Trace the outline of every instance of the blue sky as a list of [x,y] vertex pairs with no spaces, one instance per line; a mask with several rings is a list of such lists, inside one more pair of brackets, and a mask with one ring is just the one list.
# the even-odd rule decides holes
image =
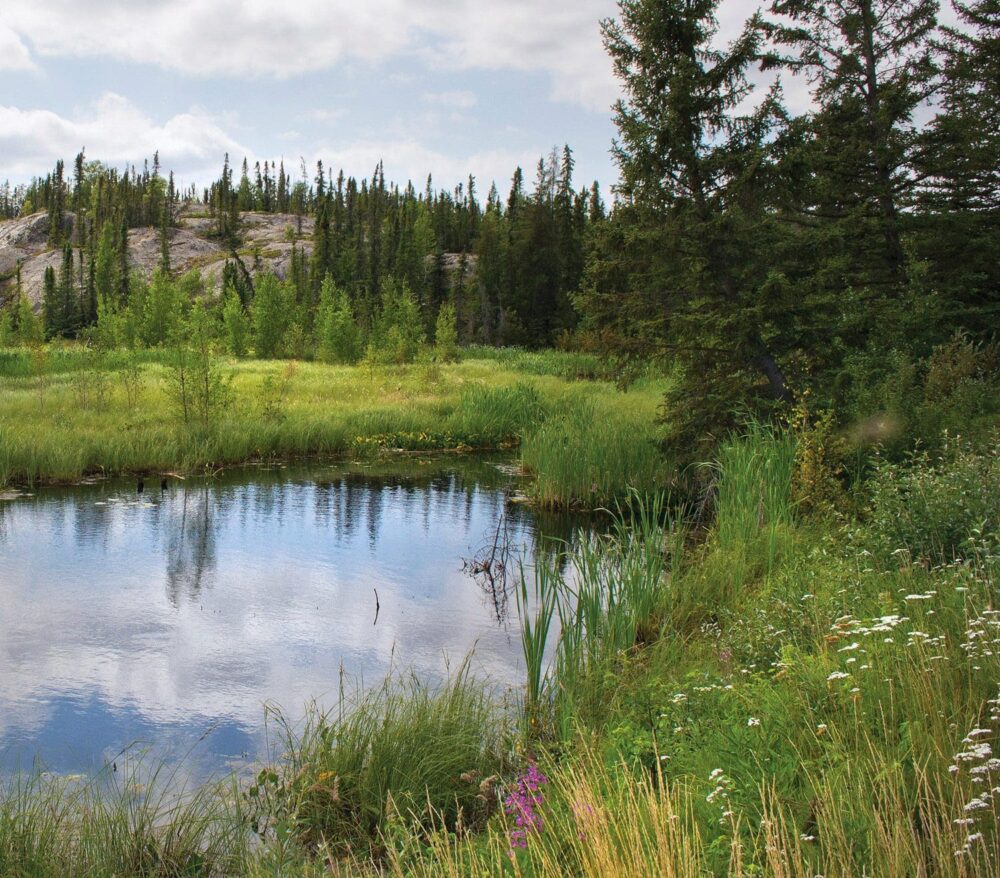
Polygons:
[[[614,134],[610,108],[619,91],[601,42],[599,21],[617,11],[615,0],[293,0],[280,5],[266,0],[2,0],[0,7],[0,180],[23,181],[48,171],[60,156],[69,162],[79,149],[116,166],[140,162],[159,148],[163,167],[175,170],[181,183],[204,183],[216,176],[227,150],[235,162],[284,159],[286,168],[298,174],[302,158],[312,170],[317,159],[361,178],[382,158],[389,179],[421,185],[429,171],[438,185],[450,187],[473,173],[484,197],[493,179],[505,194],[515,165],[523,165],[530,180],[539,155],[568,142],[576,152],[578,185],[597,179],[607,188],[618,177],[608,151]],[[720,40],[733,36],[757,6],[748,0],[724,0],[720,10]],[[792,103],[802,103],[806,90],[801,83],[791,88]]]

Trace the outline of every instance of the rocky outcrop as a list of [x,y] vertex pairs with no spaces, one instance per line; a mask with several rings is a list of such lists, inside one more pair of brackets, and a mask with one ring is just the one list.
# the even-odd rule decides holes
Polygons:
[[[41,307],[45,270],[49,265],[59,271],[61,252],[48,246],[49,217],[45,212],[30,216],[0,223],[0,304],[11,298],[18,264],[21,268],[22,288],[37,309]],[[294,248],[311,258],[314,219],[287,214],[269,214],[250,212],[241,215],[241,245],[236,254],[252,275],[271,270],[281,280],[289,276]],[[178,227],[170,231],[170,258],[172,271],[176,276],[196,268],[201,273],[206,290],[212,293],[220,290],[225,263],[233,254],[213,237],[215,222],[204,205],[192,202],[181,206],[178,213]],[[129,265],[150,278],[161,262],[160,230],[153,228],[131,229],[128,238]],[[445,254],[443,267],[450,286],[467,276],[475,273],[475,257],[456,254]],[[68,212],[65,218],[67,234],[72,234],[74,216]],[[428,257],[428,270],[433,270],[433,257]]]
[[[49,218],[45,212],[14,220],[0,222],[0,304],[12,296],[16,273],[20,264],[22,288],[37,309],[42,305],[45,269],[50,266],[58,270],[62,258],[59,250],[48,245]],[[283,279],[289,275],[294,245],[311,257],[313,218],[276,214],[246,213],[241,216],[243,243],[237,254],[251,274],[270,270]],[[172,272],[179,275],[196,268],[202,273],[206,289],[216,291],[220,289],[225,262],[233,254],[212,237],[214,222],[203,205],[190,203],[181,206],[177,228],[170,230],[170,255]],[[160,263],[161,247],[159,230],[154,228],[130,229],[128,240],[128,257],[130,266],[150,278]],[[70,212],[65,217],[67,233],[71,234],[75,218]]]

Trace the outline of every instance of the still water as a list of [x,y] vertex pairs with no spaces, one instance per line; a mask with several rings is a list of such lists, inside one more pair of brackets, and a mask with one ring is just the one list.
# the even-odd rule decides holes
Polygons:
[[378,684],[390,671],[412,671],[425,680],[441,679],[470,653],[474,672],[502,688],[522,685],[523,670],[517,621],[503,612],[503,596],[469,574],[468,562],[491,555],[498,530],[511,550],[507,568],[531,561],[550,540],[570,539],[575,522],[538,520],[528,509],[504,502],[516,479],[501,460],[397,462],[391,475],[377,466],[347,465],[245,470],[205,480],[148,480],[141,495],[134,481],[37,490],[33,495],[0,501],[0,771],[35,768],[63,774],[97,772],[127,752],[150,751],[158,761],[182,761],[202,775],[253,764],[275,745],[265,725],[265,704],[275,704],[293,718],[312,700],[329,707],[336,703],[341,684]]

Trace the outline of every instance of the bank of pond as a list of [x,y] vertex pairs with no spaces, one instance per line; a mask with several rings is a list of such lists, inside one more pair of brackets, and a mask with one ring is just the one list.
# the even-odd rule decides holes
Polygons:
[[11,770],[0,808],[0,875],[292,875],[985,875],[998,869],[995,741],[1000,737],[1000,616],[995,608],[1000,564],[1000,457],[995,446],[953,445],[900,462],[877,461],[848,508],[803,493],[801,437],[759,426],[722,444],[711,469],[710,513],[655,492],[632,491],[603,519],[548,518],[516,501],[520,469],[506,456],[464,461],[416,459],[229,475],[138,495],[132,482],[43,489],[0,505],[7,656],[5,727],[5,752],[43,750],[50,763]]

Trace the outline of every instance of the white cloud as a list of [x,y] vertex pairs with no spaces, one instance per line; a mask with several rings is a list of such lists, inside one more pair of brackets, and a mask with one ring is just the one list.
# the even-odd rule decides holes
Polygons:
[[32,60],[29,52],[20,37],[4,24],[0,22],[0,71],[21,71],[33,70],[37,67]]
[[88,154],[114,166],[141,162],[158,150],[164,167],[174,169],[182,179],[208,180],[217,174],[223,154],[228,151],[233,157],[251,153],[224,130],[216,119],[197,109],[175,115],[160,125],[124,97],[108,92],[92,105],[82,108],[69,119],[47,110],[0,106],[0,178],[21,179],[47,172],[59,158],[72,157],[84,146]]
[[346,110],[340,108],[334,109],[323,108],[313,110],[308,114],[308,118],[314,121],[323,122],[333,122],[342,119],[346,114]]
[[85,15],[76,0],[4,0],[4,21],[11,32],[30,39],[38,56],[110,57],[138,63],[150,63],[189,75],[268,76],[283,78],[328,68],[352,59],[376,63],[409,52],[418,52],[434,65],[448,70],[505,69],[550,74],[554,98],[577,102],[596,110],[605,110],[616,94],[610,63],[602,49],[598,21],[616,10],[615,0],[579,0],[573,3],[539,3],[535,0],[451,0],[447,4],[436,0],[298,0],[292,7],[278,10],[266,0],[103,0],[88,4]]
[[430,149],[415,139],[398,139],[394,140],[356,142],[319,150],[316,155],[334,173],[343,168],[346,174],[358,177],[370,177],[379,160],[383,161],[386,179],[404,185],[408,179],[419,189],[423,187],[428,173],[432,174],[436,189],[449,188],[466,181],[470,173],[476,178],[480,198],[484,199],[492,182],[496,183],[499,191],[506,193],[515,168],[520,165],[530,175],[540,153],[536,151],[488,150],[466,155],[447,154]]

